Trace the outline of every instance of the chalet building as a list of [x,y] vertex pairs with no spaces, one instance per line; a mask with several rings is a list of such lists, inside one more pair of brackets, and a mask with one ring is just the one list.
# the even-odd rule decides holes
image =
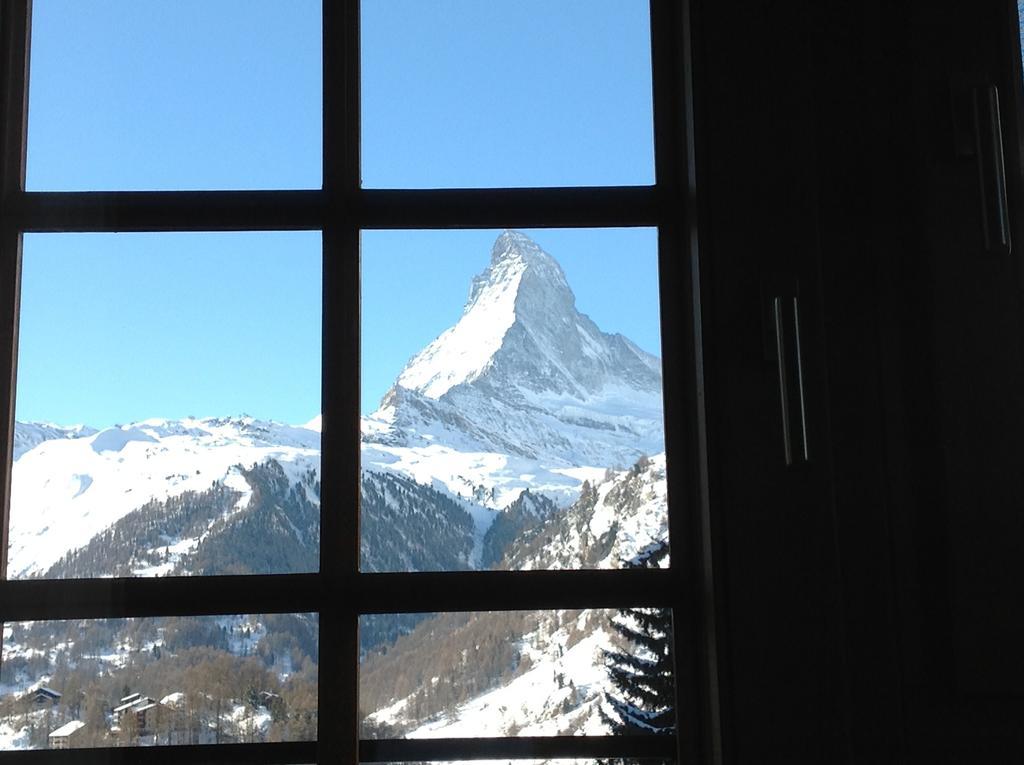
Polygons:
[[73,748],[79,745],[77,739],[80,738],[85,727],[85,723],[79,720],[72,720],[51,732],[48,737],[49,749],[66,749]]
[[120,699],[118,707],[134,703],[141,699],[142,697],[140,693],[133,693],[125,696]]
[[227,743],[223,732],[218,740],[215,723],[208,719],[190,714],[184,693],[179,691],[168,694],[157,701],[139,694],[124,698],[121,705],[114,709],[118,726],[123,728],[122,720],[126,714],[134,713],[140,745],[178,745]]
[[155,725],[158,714],[158,706],[154,700],[148,698],[133,708],[136,720],[137,729],[141,735],[149,733]]
[[38,707],[55,706],[59,703],[62,697],[61,693],[45,686],[40,686],[30,691],[26,695],[34,705]]
[[123,729],[129,715],[134,715],[135,728],[139,735],[145,735],[155,725],[157,705],[155,699],[135,693],[122,698],[121,703],[112,710],[117,726]]
[[157,729],[157,743],[172,744],[210,743],[205,741],[200,741],[198,726],[193,726],[189,718],[185,704],[186,700],[184,692],[175,692],[162,697],[159,702]]

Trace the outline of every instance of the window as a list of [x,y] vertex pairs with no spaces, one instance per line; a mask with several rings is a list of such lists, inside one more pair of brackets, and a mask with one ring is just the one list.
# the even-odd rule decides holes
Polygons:
[[[695,762],[707,757],[713,742],[713,681],[704,646],[710,645],[710,623],[700,596],[707,586],[703,539],[706,521],[700,453],[699,352],[695,239],[690,225],[692,170],[689,153],[685,3],[652,1],[649,8],[654,178],[653,185],[558,187],[593,180],[586,174],[559,182],[506,176],[507,188],[429,189],[446,181],[411,180],[405,189],[363,188],[360,164],[361,134],[371,127],[360,121],[360,45],[380,45],[379,29],[360,37],[360,3],[352,0],[322,4],[322,186],[316,189],[308,166],[267,189],[263,176],[176,180],[172,190],[130,190],[158,186],[143,178],[116,181],[113,188],[73,180],[39,181],[39,185],[70,191],[25,190],[26,156],[31,173],[41,159],[26,145],[28,58],[32,8],[29,0],[3,3],[3,116],[0,228],[0,334],[5,364],[0,399],[7,402],[3,442],[12,446],[22,258],[30,237],[157,232],[313,232],[322,244],[322,343],[319,568],[311,573],[223,574],[205,577],[17,579],[0,580],[0,619],[4,624],[256,614],[318,615],[317,741],[239,742],[207,750],[203,742],[133,755],[137,760],[274,763],[455,760],[464,759],[649,758]],[[360,569],[360,266],[362,237],[369,231],[505,229],[650,229],[657,243],[668,504],[667,524],[673,547],[670,567],[630,570],[435,571],[375,573]],[[360,622],[381,614],[559,613],[628,607],[671,609],[677,733],[675,737],[528,735],[519,737],[418,739],[360,738],[361,712],[359,706]],[[10,448],[0,466],[5,511],[2,544],[7,569],[12,472]],[[73,746],[74,729],[60,729],[52,749]],[[294,142],[308,142],[313,134],[304,128],[289,136]],[[642,168],[630,181],[645,183],[651,172]],[[246,630],[244,617],[232,617],[231,629]],[[309,105],[287,102],[284,110],[303,110]],[[245,3],[231,7],[241,17],[249,12]],[[187,190],[228,186],[232,191]],[[132,760],[133,754],[122,750],[117,759]],[[296,155],[308,163],[308,146]]]

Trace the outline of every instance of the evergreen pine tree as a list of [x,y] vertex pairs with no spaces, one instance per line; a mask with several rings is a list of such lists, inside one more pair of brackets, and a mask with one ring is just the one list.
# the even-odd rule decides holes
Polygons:
[[[604,694],[610,713],[601,708],[601,717],[615,735],[673,734],[676,729],[673,671],[671,648],[671,612],[666,609],[642,608],[621,609],[611,621],[611,627],[631,644],[631,651],[605,651],[608,674],[617,692]],[[667,539],[651,545],[629,563],[629,567],[655,568],[670,552]]]

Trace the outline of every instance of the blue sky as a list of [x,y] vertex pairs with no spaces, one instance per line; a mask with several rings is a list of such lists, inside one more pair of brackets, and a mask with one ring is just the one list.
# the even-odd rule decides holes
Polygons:
[[41,0],[33,4],[27,179],[28,190],[101,190],[315,188],[321,185],[321,72],[319,3],[306,0]]
[[[26,236],[17,417],[101,426],[152,416],[249,414],[303,423],[319,409],[320,236],[317,232],[224,234],[39,235]],[[319,3],[308,0],[35,0],[30,85],[28,189],[32,190],[319,188],[321,182],[321,68]],[[365,186],[402,187],[646,184],[653,181],[647,3],[643,0],[519,0],[503,3],[474,0],[376,0],[363,3],[363,173]],[[471,277],[485,266],[496,231],[367,232],[364,239],[363,411],[371,410],[408,358],[459,317]],[[563,264],[582,308],[608,331],[621,331],[649,350],[658,352],[654,233],[650,231],[530,231]]]
[[100,427],[147,418],[247,414],[302,423],[318,412],[320,391],[321,238],[319,232],[115,234],[28,234],[24,243],[17,407],[18,420],[46,420],[61,424],[84,423]]
[[362,3],[363,185],[431,187],[605,185],[654,183],[648,0],[377,0]]

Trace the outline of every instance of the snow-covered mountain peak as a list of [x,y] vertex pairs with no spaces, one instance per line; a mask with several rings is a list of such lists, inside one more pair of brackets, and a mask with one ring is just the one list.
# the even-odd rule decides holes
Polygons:
[[555,460],[566,466],[603,466],[629,464],[641,454],[663,450],[661,361],[620,335],[604,333],[587,315],[578,312],[572,291],[558,262],[525,234],[506,230],[496,240],[488,266],[474,280],[461,319],[410,360],[376,412],[364,421],[363,441],[401,447],[442,445],[472,451],[520,455],[529,459]]
[[486,270],[474,279],[467,304],[467,311],[477,302],[480,292],[491,286],[504,282],[515,283],[517,295],[516,306],[521,319],[533,318],[528,313],[530,306],[522,303],[523,291],[538,291],[555,294],[564,307],[570,309],[574,307],[575,300],[564,273],[557,261],[528,236],[519,232],[507,230],[497,238],[492,248],[490,263]]
[[473,279],[468,299],[459,321],[414,357],[397,378],[396,385],[413,390],[431,399],[439,399],[454,387],[477,380],[491,368],[495,356],[504,346],[509,331],[517,324],[541,332],[549,325],[569,326],[576,322],[575,298],[559,264],[530,238],[520,232],[506,231],[494,243],[489,265]]
[[535,241],[526,234],[506,228],[496,240],[492,248],[492,263],[508,257],[522,257],[528,254],[550,258]]
[[510,385],[529,394],[584,400],[611,387],[639,388],[646,392],[660,391],[660,361],[621,336],[603,333],[588,316],[577,312],[574,295],[558,262],[526,235],[507,230],[495,242],[488,267],[472,281],[469,298],[459,321],[411,359],[395,383],[436,401],[457,387],[483,380],[507,391]]
[[473,280],[464,315],[472,315],[499,295],[510,297],[511,322],[539,329],[552,324],[567,325],[573,323],[577,314],[574,295],[559,263],[527,235],[507,229],[495,242],[488,267]]

